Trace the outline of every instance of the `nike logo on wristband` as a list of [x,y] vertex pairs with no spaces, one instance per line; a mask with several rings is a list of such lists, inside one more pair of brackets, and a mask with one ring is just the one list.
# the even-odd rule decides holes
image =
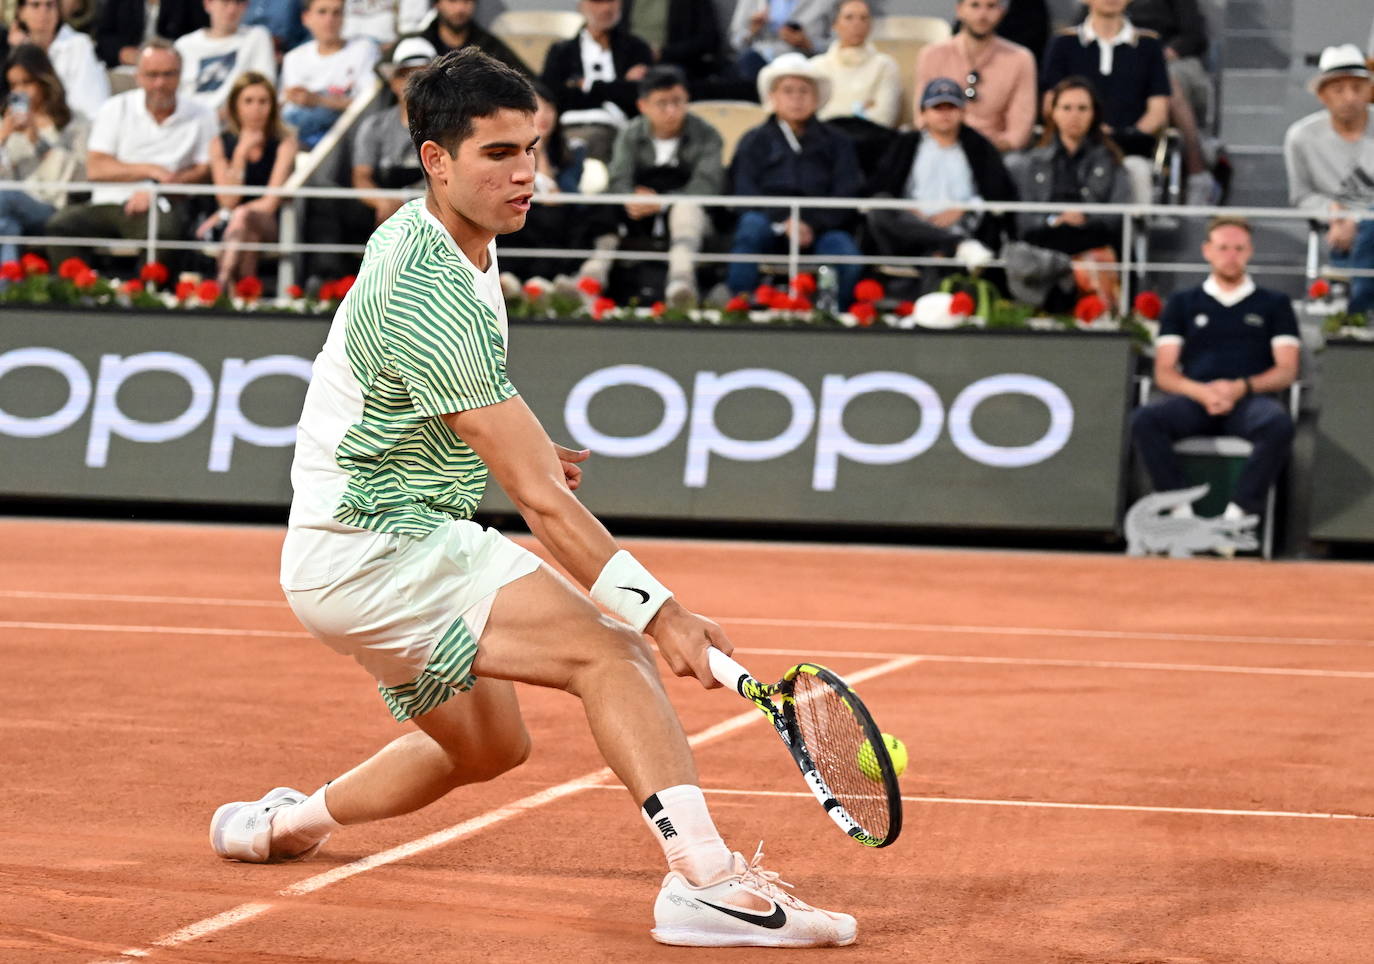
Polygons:
[[773,911],[765,916],[711,903],[698,898],[698,902],[713,909],[746,922],[768,929],[781,929],[786,923],[786,915],[780,906],[774,902]]
[[649,593],[639,588],[628,586],[618,586],[617,588],[622,589],[636,594],[640,597],[640,604],[647,604],[650,599]]

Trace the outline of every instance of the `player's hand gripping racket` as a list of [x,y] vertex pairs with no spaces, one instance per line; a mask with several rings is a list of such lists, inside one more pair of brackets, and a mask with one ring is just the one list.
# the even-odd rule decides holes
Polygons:
[[792,666],[776,684],[762,684],[734,659],[712,646],[708,651],[713,677],[755,704],[772,723],[817,799],[841,830],[866,846],[878,848],[892,844],[900,835],[902,811],[896,771],[879,729],[863,703],[841,677],[826,668],[807,663]]

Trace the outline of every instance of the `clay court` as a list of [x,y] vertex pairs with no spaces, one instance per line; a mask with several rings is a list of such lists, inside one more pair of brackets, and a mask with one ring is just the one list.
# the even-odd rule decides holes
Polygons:
[[[871,852],[842,837],[819,809],[761,716],[732,694],[674,680],[669,689],[697,746],[705,789],[727,842],[750,855],[761,837],[771,865],[808,900],[857,914],[860,940],[852,948],[806,952],[807,959],[861,961],[1362,961],[1374,945],[1374,773],[1367,763],[1374,724],[1374,634],[1368,626],[1368,565],[1130,559],[1113,556],[640,540],[633,551],[689,605],[719,618],[755,675],[770,679],[803,657],[827,664],[854,682],[883,728],[906,739],[913,763],[902,780],[907,826],[894,847]],[[367,675],[302,632],[275,587],[280,531],[272,527],[0,520],[0,663],[5,801],[0,829],[0,958],[7,962],[156,962],[744,960],[751,952],[660,948],[647,936],[662,860],[625,793],[602,768],[574,699],[547,691],[521,690],[535,751],[526,766],[490,784],[460,790],[419,815],[342,832],[311,863],[259,866],[220,862],[207,847],[208,818],[218,804],[284,783],[312,790],[398,733]]]

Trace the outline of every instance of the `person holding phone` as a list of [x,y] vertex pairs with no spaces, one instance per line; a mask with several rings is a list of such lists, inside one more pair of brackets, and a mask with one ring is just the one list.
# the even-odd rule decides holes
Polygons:
[[24,44],[32,44],[40,48],[47,56],[66,93],[67,102],[73,110],[89,120],[111,94],[106,70],[97,57],[92,39],[63,22],[58,0],[19,0],[15,17],[8,34],[9,49],[14,50]]
[[[64,90],[47,55],[35,45],[27,44],[14,48],[4,62],[4,78],[9,91],[3,116],[0,120],[0,179],[33,182],[33,188],[0,190],[0,237],[39,233],[45,223],[65,201],[66,188],[57,186],[83,176],[88,124],[67,106]],[[18,241],[0,242],[0,262],[17,260],[20,254]]]
[[785,53],[800,53],[810,57],[826,49],[836,9],[836,0],[737,0],[729,31],[730,42],[738,54],[737,71],[746,80],[753,81],[766,64]]

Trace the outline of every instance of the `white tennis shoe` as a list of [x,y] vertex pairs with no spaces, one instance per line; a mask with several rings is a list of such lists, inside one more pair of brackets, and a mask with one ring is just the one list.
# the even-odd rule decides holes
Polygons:
[[270,863],[300,860],[313,855],[326,840],[327,836],[303,852],[292,855],[273,855],[271,849],[271,831],[274,814],[282,808],[303,803],[307,798],[305,794],[289,787],[276,787],[256,801],[241,801],[224,804],[218,808],[212,818],[210,829],[211,844],[216,854],[223,858],[253,863]]
[[855,942],[858,927],[853,916],[812,907],[782,888],[792,886],[780,880],[777,873],[762,869],[762,845],[748,863],[738,852],[734,853],[732,870],[716,881],[697,887],[675,871],[666,875],[655,906],[656,927],[650,933],[656,941],[669,945],[718,947],[727,946],[799,947],[842,946]]

